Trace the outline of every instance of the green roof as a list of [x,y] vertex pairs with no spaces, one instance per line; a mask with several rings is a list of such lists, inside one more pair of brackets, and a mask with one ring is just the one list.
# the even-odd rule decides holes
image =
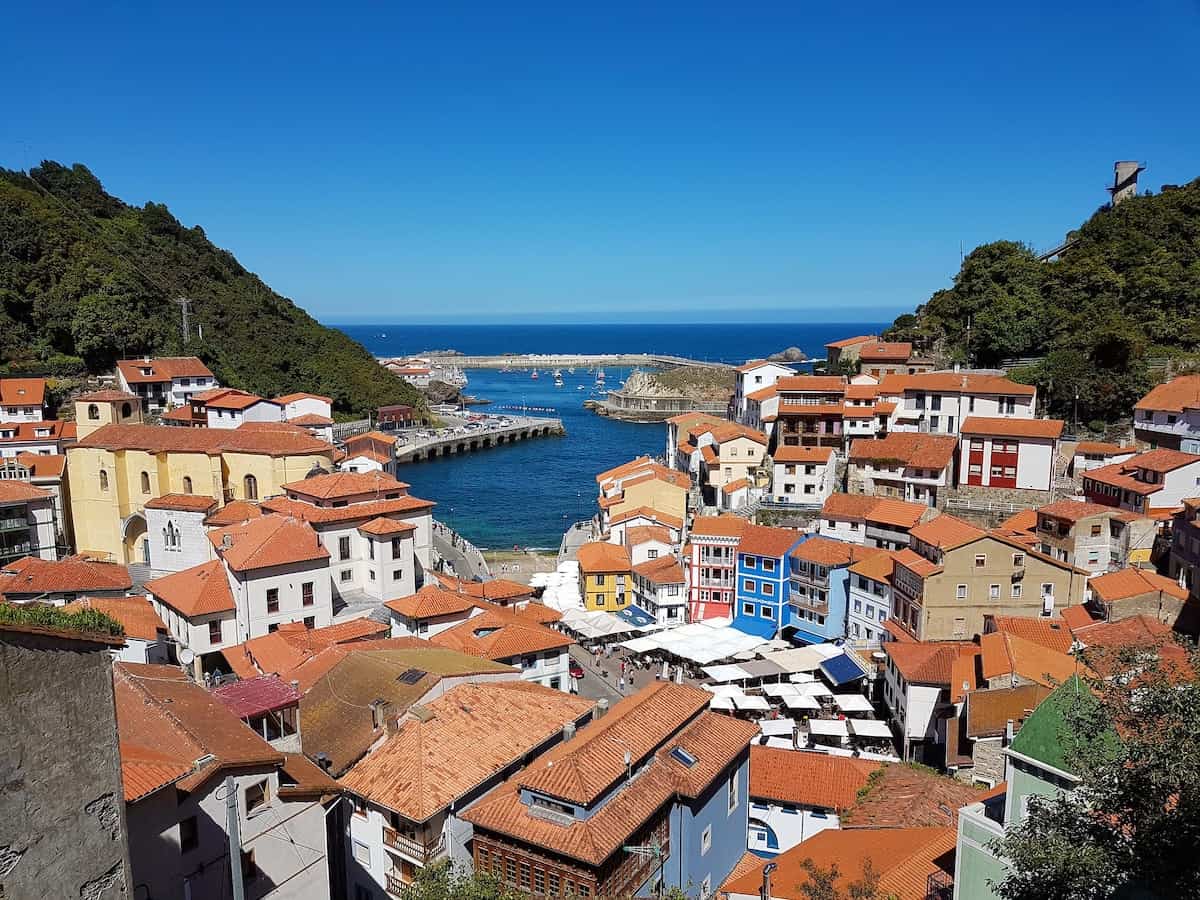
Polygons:
[[[1061,771],[1071,773],[1072,769],[1068,759],[1073,737],[1067,718],[1073,709],[1094,710],[1100,702],[1079,676],[1075,675],[1058,687],[1042,701],[1026,720],[1013,740],[1011,749],[1015,752]],[[1115,741],[1115,734],[1109,732],[1102,739]]]

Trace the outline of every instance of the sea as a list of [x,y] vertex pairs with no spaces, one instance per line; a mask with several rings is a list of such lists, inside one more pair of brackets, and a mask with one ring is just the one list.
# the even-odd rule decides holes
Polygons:
[[[555,387],[551,371],[541,370],[535,381],[528,370],[468,370],[467,394],[493,401],[479,412],[515,412],[521,407],[535,407],[562,420],[567,435],[528,440],[481,451],[402,466],[399,477],[410,484],[413,494],[438,502],[434,514],[479,547],[487,549],[557,549],[563,532],[572,523],[594,515],[597,490],[595,474],[642,454],[657,456],[665,453],[665,425],[629,423],[602,417],[583,407],[584,400],[600,398],[593,373],[578,367],[573,375],[563,369],[564,386]],[[857,322],[808,324],[710,324],[438,325],[335,325],[377,356],[415,355],[434,350],[456,350],[466,355],[546,353],[657,353],[738,364],[795,346],[814,358],[824,358],[824,344],[851,335],[877,333],[891,323]],[[630,373],[630,369],[605,368],[607,388],[616,388]]]

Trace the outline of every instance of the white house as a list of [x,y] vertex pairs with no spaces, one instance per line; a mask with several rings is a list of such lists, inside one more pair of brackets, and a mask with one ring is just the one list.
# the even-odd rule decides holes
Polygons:
[[66,457],[60,454],[27,454],[10,457],[0,457],[0,481],[18,481],[50,493],[56,531],[56,541],[61,546],[70,546],[71,522],[65,501],[66,485],[65,479]]
[[55,455],[62,454],[66,445],[74,442],[76,433],[75,423],[52,420],[44,420],[33,422],[12,422],[0,424],[0,458],[16,457],[24,454],[43,455]]
[[1138,452],[1136,447],[1104,442],[1080,441],[1075,445],[1071,465],[1071,475],[1080,475],[1091,470],[1126,461]]
[[963,420],[970,416],[1033,419],[1036,405],[1036,387],[1019,384],[1001,376],[971,372],[930,372],[911,375],[887,375],[878,384],[878,398],[896,403],[889,422],[889,431],[906,431],[956,435]]
[[1058,444],[1065,424],[1059,420],[969,416],[960,425],[959,484],[969,486],[1047,491],[1052,488]]
[[349,472],[381,472],[395,477],[396,468],[395,447],[397,437],[378,431],[371,431],[345,439],[342,447],[346,455],[338,465],[340,471]]
[[624,542],[630,553],[630,558],[633,565],[671,555],[674,551],[675,544],[668,529],[663,526],[640,526],[624,529]]
[[847,479],[849,492],[891,498],[938,507],[940,497],[953,483],[953,464],[958,445],[957,437],[949,435],[892,432],[882,438],[856,440],[850,449]]
[[0,378],[0,423],[40,422],[43,418],[43,408],[45,404],[45,396],[46,382],[44,378]]
[[795,369],[784,364],[762,360],[748,361],[736,370],[735,389],[733,400],[733,412],[735,421],[753,428],[761,427],[748,421],[746,399],[749,395],[757,393],[774,386],[781,377],[792,376],[798,374]]
[[218,558],[147,582],[145,586],[154,606],[178,643],[195,654],[196,676],[213,668],[222,649],[274,631],[281,623],[301,622],[310,629],[330,625],[333,617],[329,553],[307,522],[284,515],[270,515],[211,531],[207,536]]
[[[978,645],[962,642],[916,642],[889,640],[882,645],[887,658],[884,682],[884,698],[902,741],[904,759],[923,761],[922,750],[945,742],[943,715],[962,702],[967,691],[975,688],[973,657],[979,653]],[[964,673],[961,679],[957,676],[960,671]],[[936,751],[929,759],[936,759]]]
[[687,601],[686,578],[682,567],[673,556],[664,555],[655,559],[649,559],[634,566],[632,571],[636,605],[654,617],[659,625],[684,624]]
[[358,592],[375,601],[412,594],[423,579],[419,573],[432,569],[432,510],[435,504],[409,495],[408,485],[380,472],[360,473],[320,473],[304,480],[283,485],[285,496],[266,499],[262,504],[264,510],[302,518],[312,526],[329,552],[334,594],[342,598]]
[[277,397],[272,401],[283,406],[283,416],[285,421],[290,421],[298,417],[306,415],[314,415],[328,418],[332,416],[332,398],[305,392],[298,392]]
[[661,527],[666,529],[673,545],[680,542],[684,525],[683,521],[669,514],[647,507],[638,507],[613,516],[609,524],[610,528],[608,540],[612,543],[624,544],[626,532],[631,529],[642,527]]
[[217,501],[209,496],[189,494],[166,494],[146,502],[144,506],[150,569],[155,572],[176,572],[196,566],[215,558],[215,553],[207,537],[206,517],[215,509]]
[[833,447],[783,445],[777,447],[773,456],[770,495],[774,502],[779,503],[813,506],[822,505],[835,489],[838,457]]
[[779,403],[778,388],[774,385],[747,394],[744,399],[744,413],[741,420],[741,424],[764,433],[769,437],[773,434],[775,423],[778,419]]
[[874,644],[889,639],[883,623],[892,615],[892,586],[891,581],[895,558],[890,551],[883,551],[852,564],[849,569],[849,602],[847,614],[847,638],[853,643]]
[[438,584],[427,584],[414,593],[386,601],[384,605],[390,612],[391,637],[417,637],[428,639],[466,620],[482,611],[479,603],[469,595],[448,589]]
[[192,398],[192,404],[199,400],[203,402],[207,426],[211,428],[231,429],[236,428],[247,422],[279,422],[283,420],[283,408],[278,402],[266,399],[247,392],[230,389],[221,389],[205,392],[199,396]]
[[505,608],[486,601],[476,601],[476,608],[467,619],[430,636],[431,643],[518,669],[521,679],[562,691],[570,691],[569,648],[575,641],[548,626],[543,621],[556,621],[560,615],[539,604],[530,604],[521,609]]
[[1134,425],[1135,438],[1152,448],[1167,448],[1193,452],[1200,451],[1200,375],[1182,375],[1154,388],[1134,406]]
[[197,357],[164,357],[156,358],[144,357],[140,359],[120,360],[116,365],[118,385],[121,390],[136,395],[147,409],[157,411],[184,405],[193,393],[219,387],[215,376]]
[[0,478],[0,565],[31,555],[46,560],[57,560],[57,537],[60,530],[56,519],[54,497],[52,493],[22,480]]
[[1175,450],[1162,448],[1138,454],[1124,461],[1086,472],[1083,476],[1083,491],[1086,497],[1093,502],[1109,506],[1117,506],[1126,510],[1148,516],[1178,509],[1185,500],[1200,495],[1200,456]]
[[[341,792],[336,782],[301,754],[283,753],[264,741],[201,685],[190,682],[175,666],[132,666],[117,663],[113,673],[125,803],[124,818],[131,848],[131,881],[145,897],[206,898],[227,895],[230,881],[227,804],[231,798],[238,821],[240,856],[234,863],[242,872],[246,898],[321,900],[330,894],[326,852],[326,809],[321,800]],[[232,798],[225,790],[227,776],[233,778]]]

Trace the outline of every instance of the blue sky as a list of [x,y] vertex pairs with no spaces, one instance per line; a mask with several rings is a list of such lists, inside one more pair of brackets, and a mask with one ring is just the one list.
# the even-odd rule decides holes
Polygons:
[[1047,248],[1102,203],[1116,158],[1147,161],[1143,184],[1154,188],[1200,176],[1199,70],[1200,8],[1195,2],[948,4],[692,4],[279,4],[20,4],[6,10],[0,41],[0,73],[7,88],[0,123],[0,166],[23,169],[45,158],[88,164],[109,190],[130,202],[161,201],[323,321],[602,320],[730,321],[767,315],[790,321],[884,318],[915,305],[953,278],[962,246],[1008,237]]

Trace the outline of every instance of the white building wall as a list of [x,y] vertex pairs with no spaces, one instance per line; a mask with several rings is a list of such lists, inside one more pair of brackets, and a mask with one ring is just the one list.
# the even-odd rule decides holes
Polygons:
[[891,615],[892,600],[890,585],[873,579],[865,579],[852,571],[849,575],[849,588],[847,622],[847,636],[851,641],[875,642],[882,641],[887,635],[882,623]]
[[1169,508],[1181,505],[1182,501],[1200,494],[1200,462],[1181,467],[1165,474],[1162,489],[1150,498],[1150,505],[1156,508]]
[[209,427],[214,428],[229,429],[238,427],[246,422],[279,422],[283,420],[283,412],[282,407],[272,402],[263,400],[244,409],[207,408],[207,422]]
[[[238,621],[238,643],[269,633],[270,625],[297,622],[310,617],[314,619],[313,627],[320,628],[332,624],[332,603],[327,564],[323,559],[318,564],[306,563],[252,570],[248,572],[230,572],[230,585],[233,591]],[[270,590],[278,590],[278,612],[267,613],[267,595]],[[302,586],[305,582],[313,584],[313,603],[306,607],[302,602]]]
[[400,616],[393,611],[390,616],[390,637],[403,637],[414,636],[424,639],[428,639],[462,622],[471,617],[471,611],[463,613],[424,619],[420,621]]
[[[753,798],[750,804],[747,849],[752,852],[771,855],[785,852],[825,829],[839,827],[840,821],[836,813],[816,810]],[[765,831],[755,826],[760,822],[775,833],[778,848],[769,848]]]
[[331,405],[323,400],[313,397],[306,397],[291,401],[283,405],[283,417],[289,420],[304,415],[315,415],[332,418]]
[[499,660],[502,664],[512,666],[520,670],[521,680],[538,683],[544,686],[568,692],[570,688],[568,647]]
[[[144,512],[147,526],[147,541],[150,547],[150,565],[153,570],[163,572],[177,572],[210,561],[215,556],[204,525],[205,513],[146,508]],[[166,541],[166,531],[169,524],[179,531],[179,541],[177,547],[169,547]]]
[[[172,406],[180,406],[187,402],[193,393],[221,387],[215,378],[206,376],[183,379],[173,378],[167,393],[167,399]],[[124,389],[128,391],[128,386],[124,384]]]
[[651,559],[657,559],[671,556],[673,548],[670,544],[655,540],[640,543],[629,548],[631,559],[631,564],[636,566]]
[[818,535],[849,543],[861,545],[865,545],[865,523],[861,521],[854,521],[843,519],[832,519],[822,516],[818,521]]
[[[830,464],[814,464],[774,462],[770,495],[776,503],[791,503],[803,505],[821,505],[834,491],[836,456],[832,456]],[[789,465],[793,470],[792,474],[787,473]]]
[[39,406],[24,406],[6,405],[0,407],[0,423],[15,423],[43,421],[43,409]]

